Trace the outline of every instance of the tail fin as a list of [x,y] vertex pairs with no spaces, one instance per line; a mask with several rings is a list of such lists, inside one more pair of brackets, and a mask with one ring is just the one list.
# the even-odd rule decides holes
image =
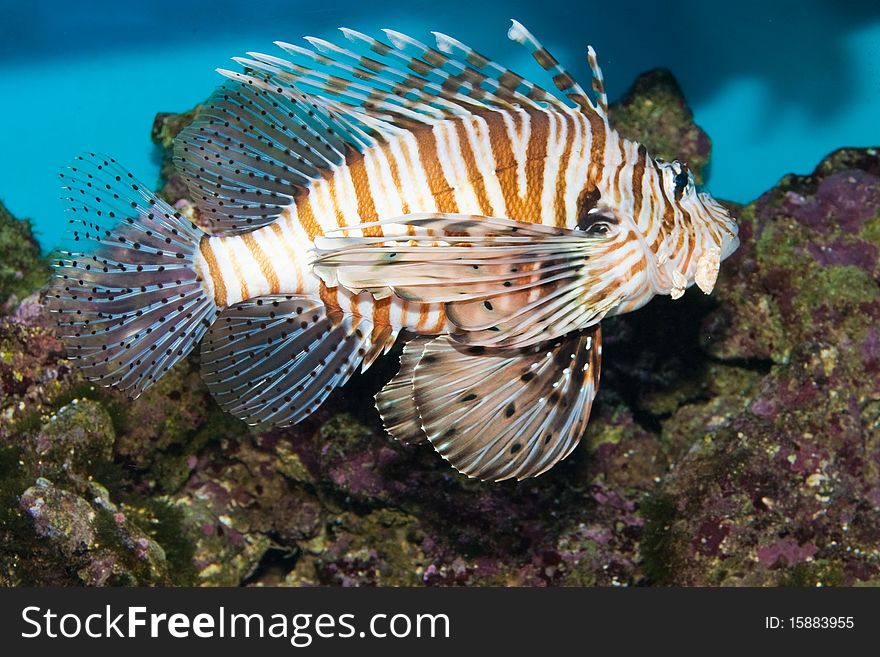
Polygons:
[[196,260],[203,233],[116,163],[111,157],[93,154],[81,155],[60,176],[67,194],[63,197],[71,214],[68,238],[73,241],[69,251],[62,250],[53,262],[54,275],[48,291],[50,309],[57,314],[59,333],[71,357],[92,381],[115,387],[137,397],[195,347],[218,313],[210,290],[197,271]]

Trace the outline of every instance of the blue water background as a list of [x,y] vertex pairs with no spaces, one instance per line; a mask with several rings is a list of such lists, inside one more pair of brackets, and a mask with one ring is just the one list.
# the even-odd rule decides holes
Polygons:
[[156,111],[184,111],[205,98],[220,80],[214,68],[236,66],[228,58],[253,50],[278,54],[272,40],[295,41],[304,34],[336,39],[335,28],[344,25],[379,36],[378,28],[391,27],[428,41],[430,29],[449,33],[518,71],[545,80],[524,49],[506,40],[508,18],[517,17],[585,84],[590,80],[584,53],[588,42],[597,49],[611,98],[620,97],[638,73],[661,66],[671,69],[681,84],[699,122],[713,139],[714,149],[708,188],[719,197],[747,203],[788,172],[808,173],[823,156],[837,147],[880,145],[880,1],[819,0],[744,2],[549,0],[494,2],[387,1],[157,0],[150,2],[18,2],[0,1],[0,197],[15,215],[32,217],[43,247],[52,248],[66,223],[55,173],[79,152],[90,150],[111,154],[147,183],[158,182],[158,157],[150,141],[150,128]]

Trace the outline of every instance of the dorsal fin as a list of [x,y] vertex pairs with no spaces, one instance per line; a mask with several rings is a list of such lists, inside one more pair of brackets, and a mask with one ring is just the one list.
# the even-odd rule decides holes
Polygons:
[[174,144],[174,162],[186,183],[203,221],[212,227],[214,233],[233,233],[259,227],[275,220],[285,206],[291,204],[296,191],[328,169],[342,162],[348,149],[361,149],[375,142],[371,138],[333,115],[332,111],[300,92],[290,89],[284,94],[262,88],[241,74],[229,74],[241,82],[228,82],[217,89],[205,104],[194,122],[179,134]]
[[[337,75],[317,71],[286,61],[288,67],[301,73],[300,81],[307,85],[317,80],[319,85],[332,84],[332,93],[354,99],[362,97],[368,106],[399,108],[414,108],[428,116],[440,119],[466,114],[475,108],[486,107],[481,103],[459,95],[447,93],[440,84],[436,83],[365,56],[360,56],[353,52],[330,42],[312,37],[305,37],[306,41],[316,50],[282,42],[275,43],[293,56],[299,56],[318,63]],[[266,58],[266,55],[249,53],[257,59]]]
[[275,42],[292,57],[290,61],[259,53],[249,53],[251,59],[235,59],[247,69],[243,80],[268,90],[289,87],[321,97],[322,101],[344,113],[354,121],[385,133],[393,133],[395,128],[409,128],[415,123],[430,123],[489,108],[512,109],[516,106],[538,107],[536,101],[559,103],[558,99],[514,73],[484,59],[480,60],[491,70],[488,74],[468,63],[449,56],[399,32],[385,29],[390,45],[353,30],[343,30],[343,34],[357,47],[366,48],[376,57],[365,56],[320,39],[306,38],[313,49],[282,42]]
[[[287,59],[259,53],[248,53],[249,58],[235,58],[246,69],[244,74],[222,73],[267,92],[289,95],[288,88],[309,96],[320,97],[322,103],[368,131],[378,140],[400,128],[411,128],[414,123],[431,123],[486,109],[540,108],[546,106],[567,110],[568,106],[548,91],[447,35],[435,33],[437,48],[432,48],[409,36],[393,30],[384,30],[388,44],[354,30],[342,29],[343,34],[352,44],[353,50],[312,36],[305,39],[310,47],[282,42],[276,42],[291,58]],[[515,21],[510,37],[531,46],[538,61],[556,75],[553,82],[585,111],[597,111],[585,92],[545,49]]]
[[[370,111],[374,115],[380,115],[395,126],[405,126],[430,120],[448,118],[449,114],[424,104],[401,104],[391,91],[383,92],[376,88],[296,63],[257,53],[249,53],[254,59],[234,58],[235,61],[245,67],[247,72],[253,75],[256,70],[265,74],[264,81],[269,90],[279,82],[292,84],[301,90],[321,97],[322,102],[331,101]],[[355,116],[360,119],[362,112],[356,111]],[[306,49],[297,47],[304,52],[311,52]]]
[[452,74],[444,84],[448,86],[459,84],[476,97],[484,98],[493,103],[499,98],[504,104],[512,102],[529,107],[538,107],[537,102],[543,102],[551,104],[559,101],[545,90],[527,80],[522,76],[496,63],[468,48],[473,57],[458,58],[451,52],[443,52],[447,43],[442,35],[435,33],[438,49],[431,48],[409,36],[387,28],[384,32],[396,49],[433,68],[427,72],[447,71]]
[[567,97],[586,111],[596,111],[595,107],[583,89],[546,48],[518,21],[512,19],[512,24],[508,32],[508,38],[528,48],[534,58],[542,68],[552,74],[554,85]]
[[[216,91],[194,123],[179,135],[175,144],[175,159],[202,217],[218,232],[234,232],[255,228],[273,221],[301,188],[342,162],[349,149],[363,151],[405,130],[480,111],[551,107],[568,112],[571,107],[549,92],[449,36],[435,33],[437,49],[399,32],[384,29],[389,44],[352,30],[341,30],[354,49],[369,51],[369,56],[318,38],[306,38],[310,47],[276,42],[292,59],[257,53],[234,60],[245,68],[244,72],[219,71],[232,80]],[[538,41],[515,20],[508,36],[529,47],[540,64],[553,74],[553,83],[585,112],[603,112],[607,102],[594,51],[589,50],[598,99],[596,104]]]
[[592,75],[592,87],[597,95],[597,104],[600,111],[607,116],[608,104],[608,100],[604,84],[604,78],[600,67],[598,61],[596,53],[592,46],[588,46],[588,61]]

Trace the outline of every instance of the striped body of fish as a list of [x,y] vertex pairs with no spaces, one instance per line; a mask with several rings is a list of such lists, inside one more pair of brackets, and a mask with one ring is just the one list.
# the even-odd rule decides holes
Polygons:
[[77,244],[57,260],[49,295],[69,351],[92,379],[137,395],[201,342],[203,376],[220,406],[251,424],[263,427],[294,424],[313,412],[331,391],[406,336],[400,371],[376,397],[385,428],[408,444],[429,441],[457,470],[482,479],[537,476],[570,453],[582,435],[599,382],[602,317],[637,309],[657,293],[679,297],[692,282],[710,293],[721,261],[737,247],[737,225],[717,202],[696,190],[686,165],[652,160],[643,146],[623,138],[609,125],[601,72],[590,48],[594,92],[589,96],[519,23],[514,22],[509,36],[528,47],[565,97],[566,102],[445,35],[437,35],[436,49],[390,30],[388,44],[346,29],[348,47],[309,37],[307,47],[278,43],[291,59],[253,53],[238,60],[244,72],[220,71],[228,78],[175,141],[175,162],[191,192],[186,217],[150,193],[110,157],[84,154],[63,175]]

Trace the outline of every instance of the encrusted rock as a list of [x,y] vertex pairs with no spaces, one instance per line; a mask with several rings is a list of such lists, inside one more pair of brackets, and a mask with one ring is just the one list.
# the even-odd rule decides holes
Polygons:
[[666,69],[657,69],[641,74],[621,100],[610,107],[610,118],[614,127],[625,137],[641,142],[653,157],[671,161],[677,159],[687,164],[699,185],[703,180],[703,170],[708,163],[711,150],[711,142],[707,134],[693,122],[693,114],[686,102],[679,86],[671,72]]
[[10,214],[4,205],[0,201],[0,309],[11,310],[23,298],[43,284],[48,278],[48,268],[32,229],[29,221],[17,219]]

